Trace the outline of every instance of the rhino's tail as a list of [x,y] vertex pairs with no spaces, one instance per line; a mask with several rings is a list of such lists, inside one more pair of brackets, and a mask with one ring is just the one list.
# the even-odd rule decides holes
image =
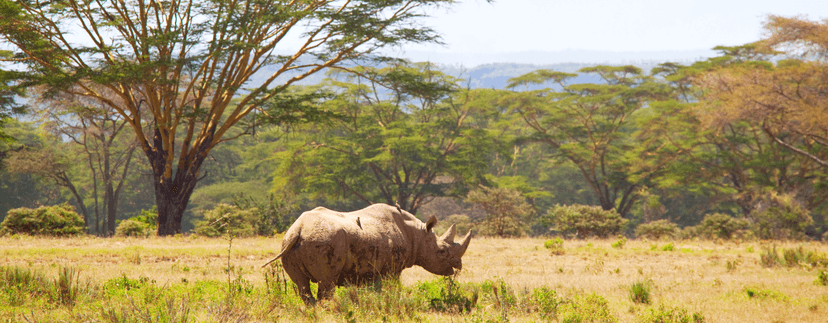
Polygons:
[[298,230],[288,230],[285,238],[283,241],[282,249],[280,253],[275,257],[262,266],[262,268],[266,267],[266,266],[282,257],[284,253],[292,248],[299,240],[300,235]]

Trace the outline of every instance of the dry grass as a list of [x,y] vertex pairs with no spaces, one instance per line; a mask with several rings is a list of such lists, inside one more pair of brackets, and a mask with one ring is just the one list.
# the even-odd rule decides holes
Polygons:
[[[704,315],[706,322],[825,322],[828,315],[828,287],[812,284],[820,271],[806,266],[765,268],[760,264],[760,254],[766,245],[760,242],[673,241],[674,251],[661,251],[666,242],[652,242],[630,239],[622,249],[610,247],[614,240],[566,240],[564,255],[552,255],[543,245],[545,239],[535,238],[512,239],[474,238],[464,258],[464,269],[458,277],[459,282],[480,282],[502,279],[515,290],[530,290],[542,286],[553,287],[561,296],[595,292],[609,301],[611,311],[622,322],[633,322],[639,314],[659,305],[678,306]],[[126,275],[131,278],[150,277],[160,285],[199,280],[227,280],[228,240],[191,237],[152,238],[147,239],[125,238],[102,239],[93,237],[58,239],[14,236],[0,238],[0,266],[16,265],[40,270],[54,276],[63,267],[78,268],[81,279],[101,282]],[[237,271],[240,267],[244,279],[257,286],[265,284],[260,266],[276,255],[282,237],[266,238],[237,239],[233,241],[230,263]],[[634,304],[629,297],[629,285],[648,280],[652,285],[650,305]],[[436,277],[418,267],[404,271],[401,280],[407,287]],[[828,253],[828,245],[816,243],[775,242],[778,249],[802,247],[817,252]],[[426,313],[424,320],[457,320],[446,314]],[[748,297],[748,289],[770,293],[770,297]],[[322,312],[304,319],[338,320]],[[531,318],[513,317],[514,322]]]

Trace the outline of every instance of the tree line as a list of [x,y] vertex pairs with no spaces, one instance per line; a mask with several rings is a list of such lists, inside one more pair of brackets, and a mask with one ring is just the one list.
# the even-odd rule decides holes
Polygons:
[[[159,236],[181,232],[192,218],[241,196],[260,201],[276,200],[296,211],[320,205],[347,210],[378,202],[396,204],[415,213],[434,212],[428,205],[452,198],[462,211],[484,217],[468,205],[487,205],[482,195],[520,196],[514,204],[527,211],[505,211],[496,232],[513,220],[523,224],[522,232],[544,233],[543,215],[556,204],[597,205],[637,224],[666,219],[684,226],[698,224],[706,214],[717,213],[749,218],[781,196],[806,208],[815,222],[808,231],[815,236],[825,231],[828,119],[824,88],[828,25],[799,18],[769,16],[765,26],[769,36],[757,42],[735,47],[717,47],[719,56],[687,65],[666,62],[647,72],[633,66],[590,66],[577,71],[601,79],[600,83],[572,83],[579,74],[541,69],[509,80],[506,90],[471,88],[465,80],[447,75],[434,65],[370,56],[373,49],[402,42],[436,40],[430,29],[395,29],[388,26],[418,17],[415,8],[429,1],[401,3],[397,15],[369,21],[377,27],[357,36],[351,35],[353,24],[366,22],[365,12],[379,13],[387,7],[354,7],[347,18],[324,6],[306,8],[301,18],[324,22],[299,52],[319,58],[319,64],[296,65],[296,58],[271,55],[269,44],[248,29],[231,30],[225,25],[200,26],[202,35],[227,32],[205,48],[201,55],[187,56],[197,45],[183,38],[198,28],[184,17],[152,22],[179,27],[148,38],[126,37],[141,28],[108,24],[88,29],[91,38],[101,37],[93,28],[116,28],[124,48],[99,43],[80,54],[56,33],[37,33],[19,22],[46,21],[48,8],[21,2],[1,32],[20,51],[3,59],[28,64],[23,71],[3,70],[4,111],[19,109],[10,98],[27,90],[30,124],[4,117],[4,141],[2,145],[4,206],[33,206],[70,201],[79,208],[90,231],[112,235],[116,222],[156,205]],[[284,66],[270,80],[289,70],[304,71],[281,85],[267,83],[246,91],[241,88],[257,66]],[[238,17],[257,14],[261,37],[280,31],[285,18],[244,11]],[[327,78],[316,86],[298,86],[291,83],[327,68]],[[341,65],[344,60],[371,57],[374,64]],[[112,19],[130,24],[131,12],[125,11]],[[85,63],[96,54],[107,59],[97,65]],[[100,16],[117,12],[77,7]],[[232,19],[210,11],[219,19]]]

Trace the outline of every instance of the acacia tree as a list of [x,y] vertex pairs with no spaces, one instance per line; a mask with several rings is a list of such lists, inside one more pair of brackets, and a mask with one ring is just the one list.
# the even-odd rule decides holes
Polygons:
[[[640,130],[635,134],[643,144],[635,148],[636,153],[649,153],[652,157],[636,167],[654,169],[662,165],[666,166],[653,181],[655,186],[661,189],[683,192],[699,192],[709,197],[712,203],[734,202],[744,215],[750,215],[770,191],[796,195],[810,208],[816,208],[823,204],[828,196],[820,189],[825,173],[816,156],[825,154],[824,146],[819,146],[819,136],[810,142],[803,131],[819,129],[819,103],[813,96],[819,96],[813,72],[796,75],[802,68],[815,63],[801,60],[778,60],[773,64],[771,58],[781,53],[772,51],[762,42],[732,47],[718,46],[719,56],[687,66],[672,63],[664,64],[652,71],[669,82],[674,90],[674,99],[652,103],[643,117],[638,118]],[[798,153],[791,145],[812,155]],[[788,146],[778,140],[790,141]],[[665,164],[661,160],[676,160]],[[801,126],[796,132],[791,128]]]
[[825,90],[825,85],[828,81],[828,22],[814,22],[799,18],[789,18],[771,15],[764,25],[770,36],[752,45],[759,51],[771,53],[778,49],[785,59],[775,63],[767,62],[752,64],[743,64],[724,69],[713,70],[698,78],[695,83],[708,91],[702,103],[709,108],[708,124],[723,124],[736,121],[745,121],[757,126],[774,142],[793,152],[809,159],[824,169],[828,170],[828,118],[828,94]]
[[329,80],[330,89],[336,96],[319,104],[340,117],[329,126],[313,127],[307,130],[312,139],[280,154],[281,165],[277,173],[288,175],[274,180],[274,187],[281,190],[310,192],[314,197],[333,199],[346,197],[358,199],[366,204],[381,202],[399,206],[414,213],[424,204],[438,196],[463,196],[470,185],[480,182],[487,167],[487,158],[495,146],[490,133],[481,123],[487,119],[493,98],[488,91],[470,91],[458,89],[457,80],[434,70],[434,66],[426,63],[397,66],[380,69],[367,68],[360,74],[371,75],[370,79],[355,77],[343,81]]
[[[279,105],[266,112],[262,104],[294,83],[326,68],[342,68],[344,61],[363,58],[381,48],[406,42],[427,42],[440,41],[432,29],[417,24],[425,8],[454,2],[450,0],[392,0],[384,1],[280,0],[272,1],[250,0],[70,0],[57,2],[36,0],[0,0],[0,39],[13,47],[15,55],[2,61],[24,65],[22,72],[13,74],[16,88],[45,84],[53,91],[98,99],[119,113],[133,131],[152,168],[158,214],[158,235],[170,235],[180,232],[183,214],[198,179],[200,167],[212,148],[224,140],[230,128],[255,112],[272,116],[281,114]],[[251,77],[258,72],[268,75],[261,83],[251,84]],[[283,44],[292,37],[299,37],[299,44],[290,49]],[[107,98],[95,85],[120,98],[117,102]]]
[[638,198],[640,191],[653,173],[633,174],[635,157],[625,154],[636,145],[630,133],[634,130],[633,116],[649,101],[664,98],[669,91],[666,86],[652,81],[649,77],[643,76],[639,68],[632,66],[596,66],[582,69],[578,72],[599,74],[605,84],[567,84],[567,80],[577,74],[541,70],[510,79],[508,87],[513,89],[522,86],[556,83],[561,91],[550,88],[530,91],[512,92],[503,96],[502,104],[517,112],[532,131],[527,140],[543,143],[552,148],[557,156],[575,165],[592,189],[604,210],[614,209],[624,217],[628,213]]
[[[102,102],[87,97],[70,95],[57,95],[47,100],[36,100],[36,107],[44,117],[45,129],[59,137],[68,139],[86,155],[87,163],[86,169],[92,177],[91,189],[94,202],[95,220],[88,219],[87,224],[91,230],[93,226],[96,233],[110,236],[115,234],[115,224],[120,196],[126,181],[137,145],[132,136],[123,133],[127,123],[118,113]],[[105,214],[103,232],[101,228],[99,206],[102,203]],[[87,218],[85,205],[81,204],[81,208]],[[110,100],[117,101],[117,97],[110,96]],[[102,190],[102,197],[98,190],[99,186]]]

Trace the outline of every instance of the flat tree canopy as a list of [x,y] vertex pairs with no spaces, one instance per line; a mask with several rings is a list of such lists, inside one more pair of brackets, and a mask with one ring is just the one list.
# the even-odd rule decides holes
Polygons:
[[[153,169],[160,235],[179,234],[183,214],[199,176],[199,169],[210,150],[223,140],[227,131],[252,113],[272,116],[282,113],[278,108],[265,110],[262,103],[276,96],[290,85],[326,68],[342,68],[344,61],[365,58],[379,49],[407,42],[438,42],[438,37],[432,29],[417,24],[424,8],[449,4],[452,0],[352,0],[336,1],[313,0],[66,0],[0,0],[0,40],[9,46],[0,58],[4,63],[1,83],[3,91],[43,85],[52,93],[64,93],[96,99],[116,110],[134,132]],[[250,85],[251,76],[266,68],[273,72],[260,84]],[[301,44],[289,49],[283,41],[298,36]]]

